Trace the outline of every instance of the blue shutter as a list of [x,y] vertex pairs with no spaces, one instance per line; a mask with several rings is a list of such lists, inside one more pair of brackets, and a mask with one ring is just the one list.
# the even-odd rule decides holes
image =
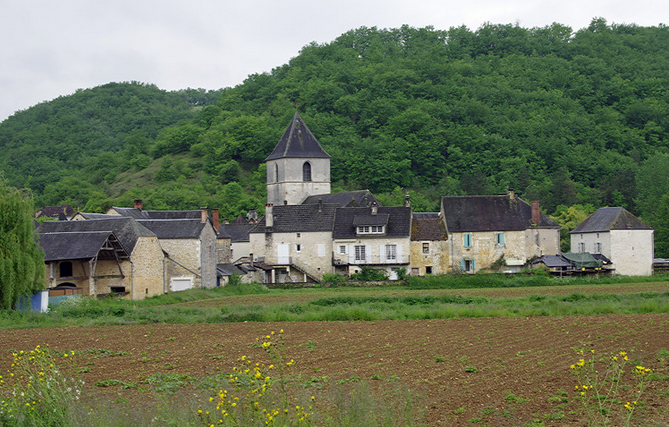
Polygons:
[[469,248],[472,246],[472,234],[469,233],[465,233],[463,237],[464,243],[464,247]]
[[476,269],[475,263],[475,259],[473,258],[471,261],[471,270],[473,273]]
[[465,272],[465,260],[463,257],[461,260],[461,271]]

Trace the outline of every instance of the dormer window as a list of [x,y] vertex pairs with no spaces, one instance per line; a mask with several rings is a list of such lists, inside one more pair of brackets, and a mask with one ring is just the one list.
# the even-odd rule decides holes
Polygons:
[[375,225],[371,226],[358,226],[357,229],[357,234],[383,234],[384,232],[384,226],[378,226]]

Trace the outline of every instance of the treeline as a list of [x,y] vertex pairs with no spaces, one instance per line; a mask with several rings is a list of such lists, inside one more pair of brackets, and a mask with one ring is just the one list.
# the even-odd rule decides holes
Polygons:
[[332,158],[332,179],[335,190],[370,189],[386,204],[402,203],[405,192],[410,192],[415,210],[437,210],[441,195],[500,193],[510,187],[527,200],[540,200],[544,210],[566,224],[601,206],[624,206],[656,228],[657,246],[667,257],[668,155],[668,27],[608,24],[604,19],[594,19],[587,28],[577,30],[558,24],[540,28],[486,24],[475,31],[462,27],[445,30],[404,27],[397,29],[362,28],[345,33],[331,43],[306,45],[298,56],[269,73],[252,75],[239,86],[214,92],[195,90],[164,92],[151,85],[110,84],[32,107],[0,124],[0,146],[9,156],[0,164],[11,184],[33,188],[38,204],[72,203],[88,210],[102,210],[111,204],[129,205],[133,198],[143,198],[147,206],[158,208],[193,208],[205,205],[217,206],[230,218],[252,207],[263,210],[265,174],[264,162],[297,109]]

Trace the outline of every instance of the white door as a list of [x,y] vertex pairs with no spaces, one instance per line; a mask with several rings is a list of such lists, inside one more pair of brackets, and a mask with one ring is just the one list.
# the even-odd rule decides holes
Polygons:
[[290,260],[289,253],[289,244],[278,244],[277,247],[277,263],[281,265],[288,265]]
[[398,279],[397,269],[393,268],[390,273],[389,276],[389,280],[393,281]]

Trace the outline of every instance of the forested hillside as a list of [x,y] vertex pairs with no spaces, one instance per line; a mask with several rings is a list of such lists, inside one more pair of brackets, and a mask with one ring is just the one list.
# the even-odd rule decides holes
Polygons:
[[568,225],[600,206],[625,206],[657,229],[657,251],[667,256],[668,182],[668,26],[648,27],[611,24],[595,18],[588,28],[577,30],[558,24],[540,28],[485,24],[474,32],[464,27],[443,30],[404,27],[397,29],[362,28],[345,33],[331,43],[306,45],[298,56],[269,73],[252,75],[239,86],[214,92],[191,90],[168,93],[148,84],[111,84],[83,91],[21,111],[0,124],[0,146],[5,154],[0,164],[10,185],[32,188],[38,204],[72,203],[92,212],[112,205],[129,205],[134,198],[142,198],[148,208],[176,208],[219,207],[228,218],[253,207],[262,210],[265,178],[264,162],[297,109],[332,158],[333,189],[371,189],[384,204],[400,203],[408,190],[416,210],[437,210],[440,195],[501,193],[511,186],[527,200],[539,199],[544,210]]

